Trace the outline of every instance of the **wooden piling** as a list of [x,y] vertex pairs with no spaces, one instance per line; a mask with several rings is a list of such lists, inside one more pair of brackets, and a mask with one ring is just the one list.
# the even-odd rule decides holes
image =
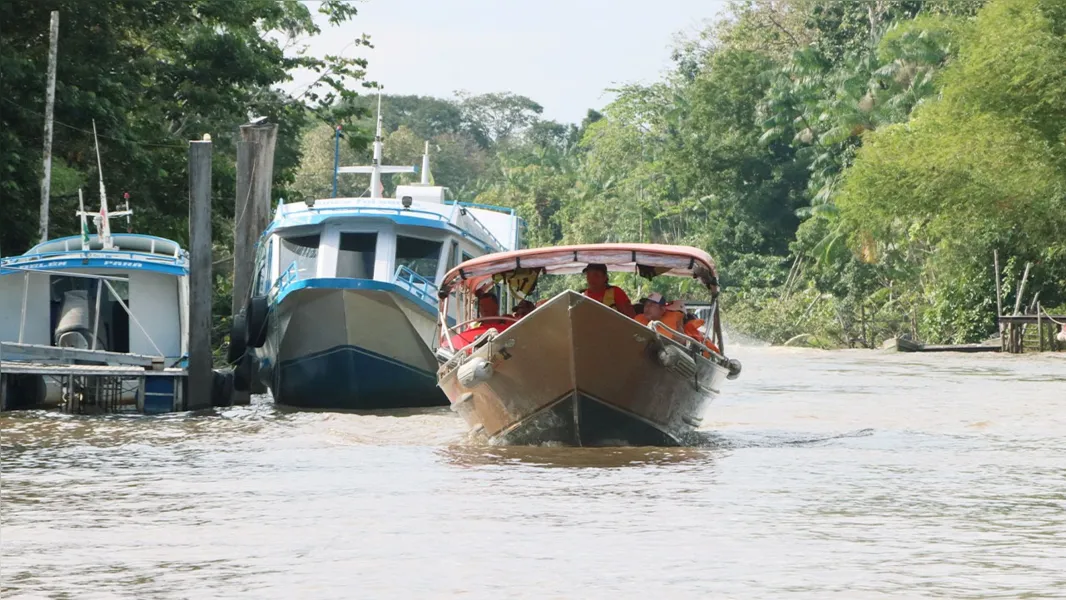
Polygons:
[[1001,351],[1006,349],[1006,345],[1004,339],[1003,325],[999,323],[999,319],[1003,314],[1003,304],[1002,291],[1001,274],[998,254],[998,250],[994,250],[994,265],[995,287],[997,306],[997,324],[1000,342]]
[[212,407],[213,361],[211,345],[211,328],[213,291],[212,272],[211,190],[212,142],[206,141],[190,141],[189,154],[189,191],[190,197],[189,220],[189,245],[190,267],[189,281],[190,297],[189,352],[188,384],[186,388],[185,407],[188,411]]
[[[234,262],[232,300],[232,314],[236,314],[243,310],[249,298],[251,283],[255,269],[256,242],[270,222],[271,188],[277,129],[277,124],[243,124],[240,129],[240,140],[237,145],[237,172],[234,226]],[[249,404],[251,395],[247,392],[234,392],[233,404]],[[258,379],[253,377],[252,392],[259,393],[265,391]]]
[[1015,303],[1013,314],[1018,315],[1021,309],[1026,285],[1032,263],[1027,262],[1025,268],[1023,276],[1021,280]]

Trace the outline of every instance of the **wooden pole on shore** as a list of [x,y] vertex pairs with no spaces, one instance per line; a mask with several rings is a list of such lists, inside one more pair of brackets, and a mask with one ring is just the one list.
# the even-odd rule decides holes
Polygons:
[[[269,224],[271,203],[271,188],[277,129],[277,124],[258,123],[241,125],[240,130],[240,140],[237,145],[237,172],[234,220],[234,263],[231,313],[235,315],[244,309],[251,292],[251,285],[255,267],[256,242]],[[250,392],[234,392],[233,401],[234,405],[250,403]],[[252,392],[259,393],[265,391],[257,377],[252,377]]]
[[212,143],[206,135],[204,141],[191,141],[189,149],[189,192],[190,196],[189,223],[190,242],[189,246],[190,266],[189,283],[190,295],[189,360],[186,411],[213,407],[212,395],[214,379],[211,340],[212,302],[213,298],[212,263],[211,199]]
[[44,139],[43,160],[43,173],[41,185],[41,199],[39,233],[41,243],[47,241],[48,237],[50,202],[50,184],[52,159],[53,118],[55,94],[55,86],[57,62],[57,49],[59,26],[59,11],[51,11],[49,53],[48,57]]
[[1007,345],[1004,335],[1004,329],[1001,320],[1003,313],[1002,282],[1001,273],[998,255],[998,249],[994,249],[994,265],[995,287],[997,306],[997,327],[1001,346],[1000,351],[1006,351]]
[[1013,314],[1015,315],[1019,314],[1022,304],[1025,289],[1031,266],[1031,263],[1027,262],[1025,268],[1020,284],[1015,303]]

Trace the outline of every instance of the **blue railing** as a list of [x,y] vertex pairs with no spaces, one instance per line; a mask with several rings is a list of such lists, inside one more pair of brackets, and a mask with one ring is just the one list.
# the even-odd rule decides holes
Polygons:
[[187,261],[184,251],[179,257],[167,255],[125,250],[91,250],[85,251],[78,250],[45,252],[0,258],[3,264],[10,265],[16,265],[45,260],[53,260],[61,257],[82,258],[119,259],[133,261],[142,261],[166,264],[184,265]]
[[279,292],[293,282],[298,279],[297,261],[292,261],[289,266],[284,270],[274,282],[268,292],[268,297],[272,299],[276,297]]
[[513,208],[469,202],[457,202],[449,200],[450,201],[445,201],[445,204],[457,204],[462,207],[479,208],[508,214],[513,216],[516,212]]
[[399,265],[396,270],[394,277],[395,284],[406,289],[426,302],[435,306],[439,303],[437,295],[438,287],[431,281],[403,265]]

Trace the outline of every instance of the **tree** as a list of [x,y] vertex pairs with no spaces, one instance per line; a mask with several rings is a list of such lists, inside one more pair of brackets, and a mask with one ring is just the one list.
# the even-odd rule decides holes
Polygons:
[[542,106],[527,97],[509,93],[493,93],[474,95],[461,91],[456,93],[460,100],[459,106],[466,130],[485,148],[503,142],[520,133],[535,122],[543,110]]
[[[6,253],[20,252],[36,241],[45,61],[49,10],[60,10],[61,22],[55,110],[56,130],[53,147],[59,175],[74,170],[67,183],[98,179],[91,129],[94,120],[100,133],[101,160],[108,190],[131,192],[138,229],[184,240],[187,211],[186,141],[210,132],[215,142],[216,214],[220,220],[232,217],[233,155],[236,127],[253,115],[262,115],[279,124],[279,141],[276,154],[275,184],[281,194],[299,161],[298,134],[309,118],[308,109],[339,123],[360,115],[336,106],[339,100],[356,96],[353,84],[363,77],[365,61],[333,57],[285,56],[281,45],[318,32],[306,4],[290,0],[161,0],[146,4],[136,0],[90,3],[68,0],[13,0],[5,5],[5,29],[0,45],[0,98],[4,109],[0,112],[0,196],[6,217],[0,225],[0,245]],[[75,231],[75,199],[71,185],[59,185],[55,191],[69,196],[53,198],[51,232]],[[293,99],[274,90],[296,68],[318,72],[319,80]],[[354,17],[355,8],[347,2],[328,0],[317,5],[335,23]]]

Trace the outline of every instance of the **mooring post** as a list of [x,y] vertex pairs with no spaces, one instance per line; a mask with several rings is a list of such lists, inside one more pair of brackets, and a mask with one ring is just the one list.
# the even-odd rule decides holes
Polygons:
[[189,149],[189,183],[190,205],[189,211],[190,303],[188,383],[186,389],[185,410],[194,410],[212,407],[213,371],[213,361],[211,345],[211,328],[213,291],[212,272],[211,191],[212,144],[209,138],[202,141],[191,141]]
[[[234,263],[231,314],[236,315],[244,308],[251,293],[251,282],[255,269],[255,252],[258,239],[269,224],[271,203],[271,188],[277,128],[276,124],[257,123],[241,125],[240,130],[240,140],[237,145],[237,172],[234,226]],[[234,392],[233,404],[250,404],[250,392]],[[259,393],[265,391],[257,377],[252,377],[252,392]]]

